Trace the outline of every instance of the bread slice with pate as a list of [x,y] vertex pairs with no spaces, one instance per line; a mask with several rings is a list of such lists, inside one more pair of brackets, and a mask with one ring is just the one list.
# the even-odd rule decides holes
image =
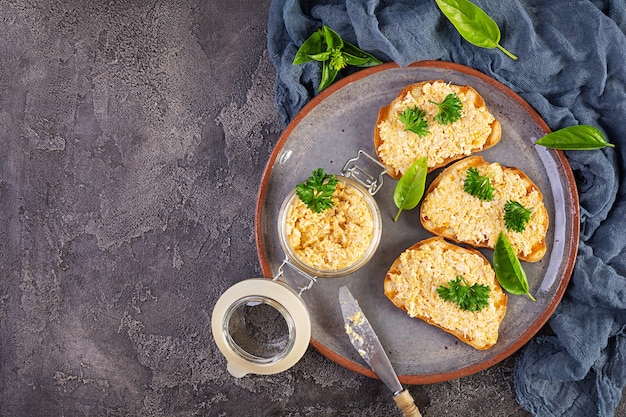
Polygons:
[[[470,86],[460,86],[438,80],[434,81],[425,81],[408,85],[401,91],[393,101],[379,110],[374,136],[375,149],[379,159],[387,168],[387,172],[392,178],[399,179],[412,163],[420,157],[426,156],[429,172],[469,155],[494,146],[501,139],[501,125],[487,108],[484,100],[478,92]],[[434,119],[440,110],[437,103],[441,103],[450,94],[456,94],[462,104],[461,117],[449,124],[443,124]],[[425,112],[428,134],[421,136],[407,129],[407,125],[400,120],[400,115],[406,110],[416,107]]]
[[[497,342],[500,324],[506,313],[507,305],[507,296],[499,285],[492,267],[488,260],[476,249],[462,247],[448,242],[441,237],[433,237],[417,243],[405,250],[392,264],[386,275],[384,283],[384,293],[395,306],[404,311],[411,317],[418,318],[447,332],[479,350],[489,349]],[[436,290],[441,286],[446,286],[458,276],[462,276],[467,285],[481,284],[489,287],[489,296],[487,306],[477,311],[463,310],[457,303],[444,299]]]
[[[540,190],[526,174],[518,168],[502,166],[498,163],[487,162],[480,156],[470,156],[454,163],[443,170],[430,184],[424,196],[420,209],[420,220],[423,227],[432,233],[448,239],[477,247],[494,248],[499,234],[502,230],[520,260],[534,262],[540,261],[546,252],[546,236],[549,224],[549,216]],[[493,199],[486,202],[464,190],[469,167],[476,169],[481,176],[488,178],[493,190]],[[531,213],[523,231],[508,230],[505,221],[505,205],[510,201],[517,202]]]

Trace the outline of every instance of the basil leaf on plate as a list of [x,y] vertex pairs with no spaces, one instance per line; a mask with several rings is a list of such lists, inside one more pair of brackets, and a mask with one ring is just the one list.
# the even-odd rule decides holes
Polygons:
[[535,142],[535,144],[550,148],[561,150],[588,150],[599,149],[605,147],[614,147],[614,144],[608,143],[602,132],[594,126],[586,125],[576,125],[560,129],[544,136]]
[[529,292],[529,286],[526,274],[521,264],[504,233],[500,231],[494,250],[494,257],[493,259],[496,276],[502,288],[509,293],[519,295],[527,295],[533,301],[537,301]]
[[420,201],[424,193],[427,171],[427,161],[426,157],[421,157],[412,164],[403,175],[398,182],[394,190],[394,201],[398,209],[397,215],[395,216],[394,221],[397,221],[400,215],[403,210],[409,210],[415,208]]

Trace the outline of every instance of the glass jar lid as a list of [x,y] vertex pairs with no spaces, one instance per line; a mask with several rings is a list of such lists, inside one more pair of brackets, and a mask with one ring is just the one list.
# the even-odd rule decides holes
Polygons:
[[213,336],[219,349],[227,360],[227,369],[234,377],[242,377],[248,374],[274,374],[286,370],[299,361],[306,351],[311,337],[311,325],[309,313],[298,293],[289,286],[280,281],[266,278],[254,278],[242,281],[229,288],[218,300],[212,313],[212,328]]

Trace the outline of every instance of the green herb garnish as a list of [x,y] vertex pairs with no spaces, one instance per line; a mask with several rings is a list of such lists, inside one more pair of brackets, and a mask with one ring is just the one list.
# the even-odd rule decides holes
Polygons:
[[490,287],[486,285],[475,283],[470,286],[462,275],[458,275],[454,280],[449,281],[448,286],[438,286],[437,291],[441,298],[447,301],[453,302],[459,305],[462,310],[473,311],[479,311],[488,305]]
[[444,125],[452,123],[456,121],[461,117],[462,107],[462,103],[455,92],[447,95],[441,103],[439,103],[429,100],[429,102],[438,106],[439,110],[438,114],[433,119]]
[[320,213],[334,205],[333,197],[338,181],[334,175],[327,174],[322,168],[317,168],[305,182],[301,183],[296,186],[296,194],[305,205],[311,210],[316,213]]
[[479,7],[467,0],[435,0],[440,9],[455,27],[461,36],[470,43],[476,46],[486,48],[498,48],[514,61],[518,58],[499,44],[501,35],[498,25],[494,22],[492,18]]
[[403,210],[409,210],[415,208],[421,199],[424,193],[427,171],[427,157],[421,157],[414,162],[405,172],[396,185],[393,197],[398,211],[393,221],[397,221],[400,215]]
[[508,231],[512,230],[520,233],[524,231],[528,222],[529,222],[531,214],[531,210],[526,208],[516,201],[509,200],[505,203],[504,208],[504,220],[506,228]]
[[482,176],[476,167],[471,167],[466,170],[467,175],[464,184],[464,190],[471,195],[478,198],[482,201],[491,201],[493,197],[494,188],[491,186],[489,176]]
[[592,126],[586,125],[577,125],[560,129],[544,136],[535,142],[535,144],[550,148],[562,150],[588,150],[599,149],[605,147],[614,147],[614,144],[608,143],[602,132],[598,129]]
[[511,294],[522,295],[527,295],[533,301],[537,301],[529,292],[529,286],[526,274],[518,258],[505,235],[504,232],[500,232],[494,248],[494,252],[493,263],[496,276],[502,288]]
[[405,130],[407,130],[417,134],[420,138],[430,133],[428,129],[428,125],[426,119],[425,120],[426,113],[422,110],[415,106],[412,108],[406,108],[403,113],[399,114],[399,119],[405,126]]
[[370,67],[383,63],[372,55],[363,51],[357,47],[343,40],[338,33],[327,26],[323,25],[306,40],[297,51],[293,61],[293,65],[302,64],[311,61],[317,61],[322,62],[322,72],[318,92],[322,91],[332,83],[335,79],[340,70],[350,65],[358,67]]

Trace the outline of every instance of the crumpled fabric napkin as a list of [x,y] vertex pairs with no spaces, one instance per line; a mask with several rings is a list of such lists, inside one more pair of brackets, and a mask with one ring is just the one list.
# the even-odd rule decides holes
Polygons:
[[521,351],[515,368],[515,387],[519,404],[535,416],[612,416],[620,400],[626,380],[626,184],[624,180],[626,135],[626,6],[619,0],[509,0],[473,0],[496,21],[502,32],[501,44],[520,58],[515,62],[499,51],[475,47],[464,40],[439,10],[434,0],[272,0],[268,23],[268,51],[276,72],[275,103],[285,126],[315,94],[320,80],[319,63],[291,64],[298,47],[322,24],[330,26],[346,40],[386,62],[393,61],[402,66],[419,60],[445,60],[473,67],[510,87],[534,107],[553,130],[577,124],[590,124],[602,129],[616,149],[565,152],[576,177],[580,200],[581,228],[578,256],[569,287],[549,322],[555,335],[534,337]]

